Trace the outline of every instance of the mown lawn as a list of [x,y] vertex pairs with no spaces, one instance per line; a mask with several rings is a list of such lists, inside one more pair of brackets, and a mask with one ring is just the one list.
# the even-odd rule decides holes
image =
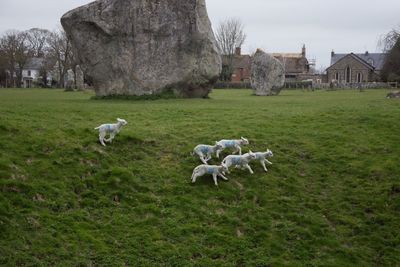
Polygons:
[[[256,97],[246,90],[216,90],[208,100],[107,101],[91,99],[92,93],[66,93],[59,90],[10,90],[0,89],[0,265],[9,266],[400,266],[400,100],[385,100],[386,90],[359,92],[355,91],[315,92],[285,91],[278,97]],[[254,176],[245,171],[234,170],[228,182],[220,181],[219,187],[214,186],[211,177],[202,177],[193,186],[190,182],[191,171],[201,162],[189,154],[198,143],[210,143],[223,138],[237,138],[248,137],[252,151],[271,149],[275,155],[267,175],[258,163],[253,163]],[[119,116],[129,122],[112,145],[104,148],[97,143],[97,133],[93,128],[104,122],[113,122]]]

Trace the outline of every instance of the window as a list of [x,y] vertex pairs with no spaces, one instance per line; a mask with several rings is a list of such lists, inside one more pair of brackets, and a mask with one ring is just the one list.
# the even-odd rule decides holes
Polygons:
[[363,77],[362,73],[358,73],[357,76],[357,83],[362,83],[363,81]]
[[369,64],[372,66],[374,66],[374,60],[370,58],[371,59],[368,59],[367,63],[368,61],[368,65]]
[[28,70],[28,76],[31,77],[31,72],[32,71]]
[[339,74],[337,71],[335,74],[335,80],[338,81],[339,81]]
[[347,67],[345,73],[345,79],[346,83],[351,83],[351,68],[349,67]]

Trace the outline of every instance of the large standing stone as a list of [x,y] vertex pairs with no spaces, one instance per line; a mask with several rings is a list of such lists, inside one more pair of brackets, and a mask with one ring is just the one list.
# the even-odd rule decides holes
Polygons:
[[61,22],[71,41],[79,61],[85,68],[93,79],[96,92],[98,96],[116,95],[140,95],[161,93],[164,89],[174,89],[175,93],[184,97],[203,97],[207,96],[217,79],[221,68],[221,60],[206,9],[205,0],[99,0],[69,12],[62,17]]
[[256,95],[261,96],[265,96],[278,95],[283,87],[285,82],[285,71],[284,67],[279,60],[268,54],[259,49],[258,49],[252,59],[251,72],[251,85],[254,90]]

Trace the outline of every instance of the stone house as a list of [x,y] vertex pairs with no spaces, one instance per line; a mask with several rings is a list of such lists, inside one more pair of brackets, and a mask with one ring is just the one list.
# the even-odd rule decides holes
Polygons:
[[385,54],[381,53],[372,53],[366,52],[362,54],[356,54],[352,53],[348,54],[337,54],[333,52],[331,54],[331,66],[327,68],[328,82],[335,82],[343,84],[348,83],[359,83],[376,82],[380,81],[380,72],[383,66],[385,58]]

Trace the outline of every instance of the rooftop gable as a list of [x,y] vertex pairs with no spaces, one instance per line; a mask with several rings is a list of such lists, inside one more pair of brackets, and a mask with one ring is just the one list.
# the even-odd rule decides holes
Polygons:
[[370,64],[355,54],[353,53],[349,54],[346,54],[346,55],[342,57],[329,67],[326,69],[328,70],[332,68],[332,67],[340,62],[345,59],[349,57],[350,57],[364,65],[368,68],[372,70],[375,70],[375,67]]
[[[380,71],[383,67],[386,55],[385,53],[366,53],[368,52],[361,54],[349,53],[356,56],[363,61],[372,66],[375,70]],[[350,54],[339,54],[333,53],[331,57],[331,66],[335,64],[340,60]]]

